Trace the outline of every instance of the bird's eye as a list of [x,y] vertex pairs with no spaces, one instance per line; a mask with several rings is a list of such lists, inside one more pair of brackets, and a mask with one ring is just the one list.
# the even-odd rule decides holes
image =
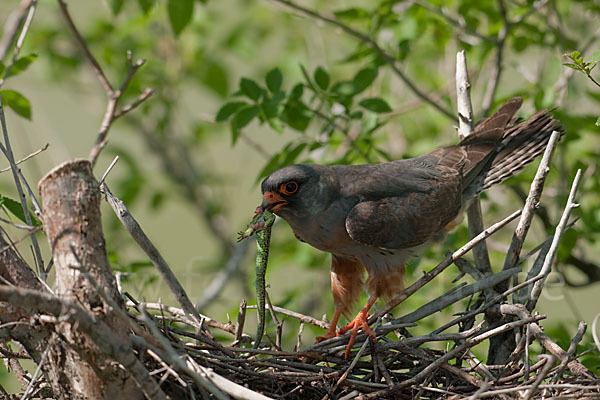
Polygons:
[[285,183],[280,186],[280,192],[285,195],[290,195],[294,193],[298,190],[298,185],[295,181],[292,181]]

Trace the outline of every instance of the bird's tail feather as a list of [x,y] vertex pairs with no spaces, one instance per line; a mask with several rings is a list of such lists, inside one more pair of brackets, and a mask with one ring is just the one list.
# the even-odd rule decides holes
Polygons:
[[525,121],[507,130],[502,141],[497,154],[493,159],[487,173],[483,177],[483,181],[478,191],[479,192],[483,191],[496,184],[498,184],[520,172],[525,166],[544,152],[553,131],[559,131],[562,137],[564,130],[562,125],[550,115],[549,111],[543,110],[535,114]]

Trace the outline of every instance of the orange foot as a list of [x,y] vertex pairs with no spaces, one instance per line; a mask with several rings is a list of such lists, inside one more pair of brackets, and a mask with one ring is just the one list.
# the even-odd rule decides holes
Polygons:
[[354,344],[359,329],[362,328],[363,331],[374,339],[376,339],[376,335],[374,331],[370,329],[367,321],[368,319],[368,310],[372,304],[368,304],[369,307],[365,306],[355,317],[349,324],[340,329],[338,335],[342,335],[351,330],[349,342],[347,346],[345,351],[344,356],[347,359]]
[[341,314],[341,311],[337,310],[335,310],[332,320],[329,327],[324,336],[317,336],[315,339],[315,343],[318,343],[328,339],[330,339],[340,335],[337,332],[337,325],[339,318]]

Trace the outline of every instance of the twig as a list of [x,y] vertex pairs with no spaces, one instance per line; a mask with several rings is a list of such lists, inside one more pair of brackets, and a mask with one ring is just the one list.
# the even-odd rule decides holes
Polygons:
[[186,314],[195,321],[197,330],[200,327],[202,319],[194,306],[189,299],[185,291],[164,259],[158,250],[146,235],[138,223],[123,202],[111,193],[106,183],[102,183],[101,190],[105,195],[107,200],[113,209],[118,218],[139,246],[148,256],[165,281]]
[[586,331],[587,325],[584,321],[580,321],[576,335],[572,339],[568,350],[567,351],[567,358],[564,360],[562,360],[552,380],[553,383],[558,383],[562,377],[563,374],[569,360],[570,362],[574,357],[577,351],[577,347],[579,343],[582,339]]
[[223,392],[202,376],[189,368],[176,352],[171,344],[161,332],[142,306],[140,312],[139,318],[148,328],[153,335],[161,344],[164,350],[162,351],[157,348],[152,348],[153,351],[167,361],[171,365],[181,372],[191,377],[199,387],[203,387],[219,400],[228,400],[228,398]]
[[397,65],[396,60],[379,46],[374,40],[369,37],[334,18],[325,16],[316,11],[299,5],[289,0],[272,0],[289,7],[311,17],[336,26],[351,36],[361,41],[374,50],[392,69],[396,74],[408,87],[415,95],[431,105],[437,110],[450,119],[456,122],[456,117],[451,111],[446,109],[419,89],[401,69]]
[[540,295],[545,279],[548,275],[557,252],[559,243],[565,230],[571,211],[575,208],[579,206],[574,200],[581,175],[581,169],[578,170],[572,184],[569,196],[559,223],[556,228],[551,246],[544,260],[544,263],[539,273],[544,278],[534,284],[527,303],[527,308],[530,312],[534,308]]
[[125,78],[117,91],[113,88],[100,65],[89,49],[85,40],[80,33],[74,23],[71,17],[64,0],[58,0],[61,11],[69,27],[83,51],[85,56],[89,61],[96,75],[104,89],[108,98],[108,101],[105,114],[103,119],[94,145],[89,155],[89,159],[93,168],[100,153],[107,143],[107,134],[114,120],[128,112],[136,107],[149,97],[152,93],[151,89],[144,90],[133,103],[117,110],[118,103],[136,72],[142,67],[145,61],[140,59],[133,63],[131,52],[127,51],[127,58],[129,62],[129,69]]
[[[531,322],[530,327],[531,332],[542,345],[547,350],[562,361],[568,359],[567,354],[562,348],[548,337],[543,331],[539,325]],[[530,315],[527,309],[523,306],[519,304],[502,304],[499,311],[503,314],[515,315],[522,320],[526,320],[530,319]],[[582,364],[576,360],[567,361],[567,365],[573,374],[579,377],[583,377],[593,379],[594,375]]]
[[[19,169],[15,163],[14,156],[10,142],[7,129],[2,99],[0,94],[0,122],[2,129],[4,140],[4,144],[0,143],[0,148],[9,162],[12,172],[14,181],[27,225],[33,226],[32,219],[28,208],[26,198],[21,183],[19,175]],[[36,264],[40,278],[44,281],[46,280],[47,274],[45,270],[40,248],[34,232],[30,232],[30,237],[34,250],[37,263]]]
[[[48,149],[49,145],[49,143],[48,142],[45,146],[30,154],[20,160],[15,162],[16,165],[18,165],[37,155],[42,152]],[[11,170],[11,169],[10,165],[9,167],[2,169],[0,169],[0,173],[6,172]]]
[[4,24],[4,31],[2,35],[0,35],[0,61],[4,60],[10,49],[18,33],[22,23],[25,19],[32,0],[21,0],[17,9],[10,13]]
[[53,334],[48,343],[37,366],[35,371],[30,382],[22,396],[20,400],[25,400],[29,399],[32,394],[33,396],[33,391],[36,384],[37,384],[39,375],[45,362],[51,347],[53,344],[56,336]]
[[[459,128],[458,133],[461,140],[465,139],[472,133],[474,126],[474,121],[472,105],[470,97],[470,86],[466,58],[464,50],[457,53],[456,64],[456,80],[457,102],[457,109],[459,117]],[[477,195],[471,202],[467,210],[468,229],[471,239],[482,232],[484,227],[480,201]],[[486,242],[482,241],[473,248],[473,254],[476,266],[479,271],[487,275],[492,273]]]
[[460,300],[491,287],[503,281],[520,272],[520,268],[514,268],[484,278],[464,287],[460,287],[458,290],[453,290],[433,300],[416,310],[412,312],[394,320],[393,323],[416,322],[434,313],[442,310],[452,304]]
[[117,155],[111,163],[107,169],[102,176],[98,183],[99,188],[104,182],[106,178],[112,169],[118,161],[119,160],[119,156]]
[[[303,322],[312,324],[321,328],[326,329],[329,327],[329,324],[323,321],[310,316],[305,315],[298,312],[293,311],[277,306],[272,306],[272,310],[279,313],[296,318]],[[255,309],[258,307],[254,305],[250,305],[246,307],[249,309]]]
[[234,345],[240,345],[243,333],[245,323],[246,311],[247,304],[245,299],[243,299],[240,304],[239,311],[235,328],[235,334]]
[[524,206],[523,211],[516,228],[505,260],[503,269],[508,269],[516,266],[523,244],[539,202],[542,193],[545,180],[550,170],[549,166],[555,149],[561,134],[559,131],[553,131],[545,150],[532,183]]
[[555,357],[551,355],[542,354],[538,356],[546,361],[544,366],[541,372],[537,376],[534,382],[525,394],[523,400],[529,400],[533,395],[538,388],[542,381],[548,374],[550,370],[554,365],[555,361]]
[[[331,392],[334,392],[344,380],[346,380],[349,374],[354,368],[365,350],[367,345],[369,342],[369,340],[366,340],[361,347],[351,363],[338,380],[331,390]],[[327,395],[322,399],[324,400],[328,397]]]
[[600,318],[600,313],[598,313],[595,317],[592,324],[592,334],[594,342],[596,346],[597,351],[600,351],[600,340],[598,336],[597,329],[597,325]]
[[[171,314],[176,316],[183,317],[187,324],[193,326],[197,323],[193,320],[188,319],[190,318],[185,318],[188,314],[182,309],[170,306],[165,305],[161,303],[144,303],[145,308],[153,310],[165,311]],[[229,323],[227,324],[214,320],[211,318],[202,314],[199,314],[204,323],[205,324],[211,327],[219,329],[232,334],[235,334],[235,327]],[[127,304],[128,307],[137,307],[137,304],[132,301],[128,301]]]
[[[8,77],[17,59],[21,49],[26,36],[28,32],[35,13],[36,8],[37,4],[37,0],[31,0],[29,3],[29,8],[27,16],[22,28],[18,39],[16,43],[15,48],[13,52],[11,61],[6,68],[4,72],[4,77]],[[6,78],[0,78],[0,88],[4,83]]]

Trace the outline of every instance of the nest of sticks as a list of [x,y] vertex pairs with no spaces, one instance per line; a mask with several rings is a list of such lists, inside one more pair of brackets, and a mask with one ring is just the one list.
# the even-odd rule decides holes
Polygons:
[[[243,303],[236,323],[221,323],[205,316],[200,327],[180,309],[159,304],[137,303],[133,298],[128,302],[132,317],[139,319],[152,337],[161,343],[154,347],[148,339],[133,340],[138,356],[154,376],[160,376],[161,386],[167,395],[177,399],[212,398],[233,398],[256,399],[275,398],[298,399],[349,399],[412,398],[435,399],[519,398],[528,399],[557,398],[565,399],[600,398],[600,380],[578,360],[577,346],[585,331],[585,324],[581,323],[569,349],[565,351],[543,332],[540,323],[544,316],[530,314],[524,305],[504,303],[506,296],[516,290],[511,290],[497,296],[484,306],[478,306],[428,335],[410,337],[410,315],[386,322],[380,317],[374,328],[378,338],[375,342],[364,334],[359,334],[354,350],[347,360],[343,356],[349,335],[331,339],[302,350],[286,351],[282,349],[282,316],[301,319],[299,338],[304,323],[325,327],[325,322],[288,310],[267,305],[277,328],[274,336],[267,333],[265,342],[253,349],[253,337],[242,333],[246,315],[246,307]],[[472,353],[474,347],[506,332],[517,332],[517,343],[506,365],[485,365]],[[491,327],[485,320],[475,324],[476,317],[486,313],[497,313],[510,321]],[[535,341],[545,350],[537,360],[530,360],[528,348]],[[218,342],[209,331],[223,331],[232,336],[230,340]],[[447,344],[447,351],[435,350],[435,342]],[[459,328],[457,333],[439,333],[453,327]],[[179,367],[176,358],[185,361],[186,368]],[[537,280],[530,280],[519,287],[526,287]],[[154,310],[154,317],[150,317],[144,310]]]

